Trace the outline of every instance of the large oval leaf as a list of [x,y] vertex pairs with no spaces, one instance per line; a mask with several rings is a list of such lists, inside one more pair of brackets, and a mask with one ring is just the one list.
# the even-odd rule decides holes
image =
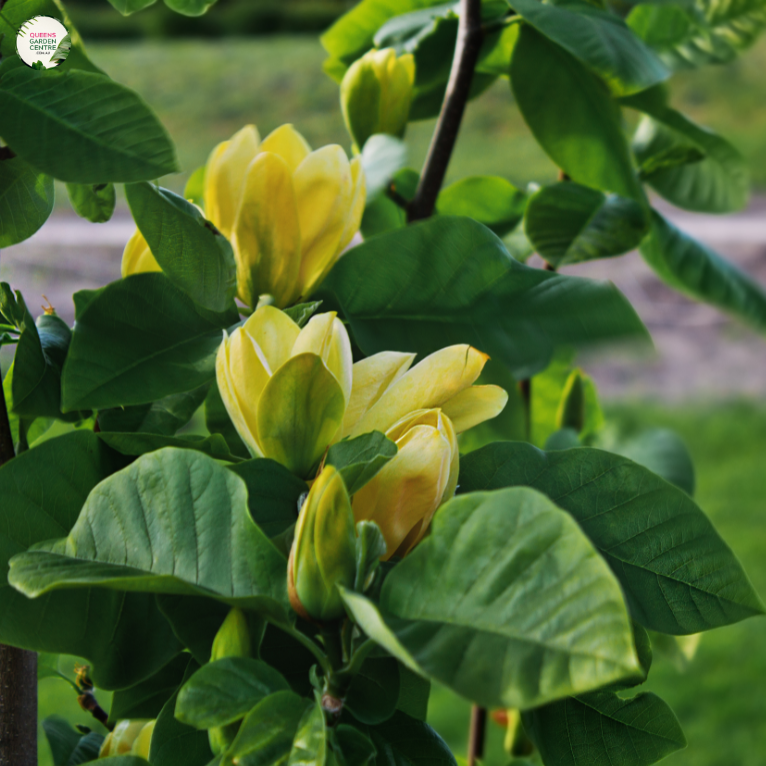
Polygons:
[[618,109],[604,84],[569,53],[529,26],[524,26],[521,31],[513,53],[510,74],[513,93],[523,117],[540,145],[555,163],[574,181],[605,191],[609,191],[642,202],[643,194],[634,172],[626,139],[623,133]]
[[0,79],[0,134],[11,148],[41,171],[63,181],[88,184],[150,180],[178,170],[173,144],[164,128],[146,104],[133,92],[104,75],[80,70],[62,72],[21,67],[4,74]]
[[[75,655],[90,660],[92,678],[102,688],[125,688],[151,675],[168,662],[181,648],[151,595],[94,589],[71,591],[57,591],[31,601],[12,588],[3,576],[0,586],[0,642],[33,650]],[[90,431],[77,431],[45,442],[11,460],[0,469],[0,566],[5,573],[10,557],[37,543],[66,535],[74,524],[91,490],[100,482],[124,465],[124,459],[112,451]]]
[[208,457],[192,450],[169,448],[143,456],[128,468],[105,480],[90,495],[69,536],[13,558],[8,581],[31,599],[54,589],[94,586],[142,592],[206,596],[231,604],[269,613],[276,621],[286,621],[286,560],[251,519],[247,503],[247,491],[243,480]]
[[170,191],[146,183],[126,185],[126,196],[135,221],[162,270],[173,282],[199,305],[211,311],[222,312],[232,307],[236,289],[236,268],[233,251],[228,241],[199,211],[194,205]]
[[52,212],[54,200],[54,192],[53,179],[35,169],[19,156],[8,159],[0,159],[0,248],[9,247],[30,237],[41,228]]
[[97,291],[82,291],[75,294],[76,325],[62,377],[62,405],[65,410],[94,409],[149,403],[169,395],[193,390],[215,378],[215,355],[222,339],[222,329],[237,321],[237,313],[214,315],[198,310],[192,300],[160,273],[143,273],[115,282]]
[[489,707],[532,707],[575,693],[591,690],[635,673],[638,668],[627,611],[617,581],[572,518],[540,494],[523,487],[491,492],[479,492],[453,499],[437,512],[429,536],[385,578],[380,600],[380,615],[365,598],[343,591],[347,605],[362,629],[402,661],[477,703]]
[[546,367],[557,345],[584,345],[618,337],[645,338],[645,330],[631,306],[612,284],[571,277],[527,267],[515,260],[490,230],[471,219],[442,217],[377,236],[350,251],[336,264],[322,288],[325,294],[332,292],[351,325],[356,341],[366,354],[392,349],[428,354],[450,344],[469,343],[507,365],[519,377],[528,376]]
[[766,331],[766,290],[747,274],[705,245],[693,239],[678,229],[658,213],[653,210],[651,235],[641,244],[641,255],[665,282],[699,300],[719,307],[761,331]]
[[629,459],[594,449],[582,448],[546,453],[522,442],[493,443],[461,459],[460,493],[522,485],[540,490],[573,516],[618,576],[634,618],[648,628],[671,634],[688,634],[732,623],[765,611],[739,562],[702,511],[687,494]]
[[597,7],[583,0],[565,0],[552,4],[545,4],[536,0],[512,0],[513,8],[541,33],[576,57],[605,81],[612,92],[618,95],[626,95],[646,89],[668,78],[669,73],[656,54],[614,13]]

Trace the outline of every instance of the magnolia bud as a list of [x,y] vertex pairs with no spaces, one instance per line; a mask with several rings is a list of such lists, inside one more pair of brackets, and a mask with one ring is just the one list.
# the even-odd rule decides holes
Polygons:
[[296,612],[305,618],[323,621],[338,619],[344,614],[344,606],[337,585],[353,588],[356,571],[356,553],[355,522],[348,493],[340,473],[333,466],[327,466],[314,483],[300,512],[288,565],[288,587],[290,602]]
[[112,732],[107,736],[102,745],[99,754],[100,759],[111,756],[124,755],[130,753],[135,743],[139,737],[143,729],[150,723],[145,720],[134,720],[126,719],[118,722]]
[[393,47],[382,50],[371,50],[353,64],[346,73],[341,84],[341,105],[347,129],[360,150],[371,135],[381,132],[401,138],[405,131],[409,114],[415,77],[415,62],[411,53],[397,57]]
[[132,747],[131,754],[141,757],[148,761],[151,747],[151,739],[156,722],[156,720],[152,720],[144,725],[140,731]]

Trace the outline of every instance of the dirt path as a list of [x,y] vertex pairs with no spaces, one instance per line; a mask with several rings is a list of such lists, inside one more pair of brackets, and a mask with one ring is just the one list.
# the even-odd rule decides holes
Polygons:
[[[590,355],[582,362],[594,376],[604,396],[611,398],[656,398],[681,402],[688,398],[720,399],[736,396],[766,397],[766,340],[713,309],[690,300],[663,286],[636,252],[623,257],[600,261],[569,269],[569,273],[613,281],[631,301],[653,335],[656,352],[648,357],[606,349]],[[31,240],[0,252],[0,278],[23,292],[34,314],[44,294],[67,321],[73,321],[72,293],[80,289],[95,289],[119,277],[122,248],[135,228],[129,217],[120,215],[105,224],[93,225],[71,215],[55,215]],[[766,286],[766,198],[756,199],[745,213],[722,217],[690,214],[668,209],[663,210],[683,230],[718,250]]]

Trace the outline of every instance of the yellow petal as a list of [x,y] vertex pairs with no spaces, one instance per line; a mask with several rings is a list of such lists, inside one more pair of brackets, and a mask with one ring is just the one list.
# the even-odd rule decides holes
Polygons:
[[423,425],[418,425],[408,431],[398,443],[399,452],[371,481],[355,493],[352,505],[356,521],[372,520],[379,526],[387,544],[386,559],[394,555],[408,538],[418,537],[424,532],[423,523],[425,519],[430,520],[440,503],[449,481],[452,456],[449,441],[438,429]]
[[[366,201],[366,179],[359,156],[355,157],[350,164],[353,188],[351,201],[347,215],[345,228],[340,243],[341,252],[349,245],[355,234],[359,231]],[[331,263],[318,280],[317,285],[322,282],[334,263]]]
[[308,478],[311,471],[318,462],[335,435],[342,421],[345,405],[342,389],[318,355],[305,353],[291,358],[275,373],[266,386],[258,403],[258,425],[259,441],[264,455],[278,461],[298,476]]
[[205,215],[228,239],[231,235],[241,195],[241,190],[248,166],[258,153],[260,140],[257,129],[252,125],[246,125],[229,140],[218,145],[211,154],[206,169],[204,195]]
[[216,378],[221,398],[232,422],[241,438],[255,458],[262,456],[257,437],[257,420],[255,407],[259,396],[269,377],[253,347],[252,340],[239,328],[229,337],[225,336],[216,356]]
[[504,408],[508,399],[507,391],[496,385],[486,385],[484,386],[473,386],[462,391],[442,405],[443,412],[451,419],[457,433],[461,433],[485,421],[496,417]]
[[356,362],[353,366],[353,380],[351,394],[341,430],[342,437],[348,435],[368,409],[374,405],[390,385],[407,371],[415,358],[415,354],[392,352],[382,352]]
[[393,383],[353,428],[351,437],[373,430],[387,431],[396,421],[413,410],[439,407],[470,386],[479,376],[488,356],[469,346],[460,344],[442,349],[430,355]]
[[280,156],[287,164],[292,174],[301,163],[311,152],[311,148],[302,135],[290,124],[281,126],[270,133],[261,145],[261,151],[274,153]]
[[137,229],[126,244],[123,254],[121,268],[121,273],[123,278],[135,274],[149,272],[160,272],[161,268],[151,252],[147,243],[140,231]]
[[233,244],[237,265],[237,280],[239,296],[248,306],[255,306],[261,294],[272,294],[277,306],[287,306],[296,297],[301,253],[298,213],[291,172],[286,162],[279,156],[270,152],[262,152],[249,165],[242,187],[242,194],[233,229]]
[[272,306],[265,305],[258,308],[243,325],[243,330],[256,343],[264,361],[269,377],[291,357],[293,347],[301,331],[298,325],[284,312]]
[[292,350],[292,356],[307,352],[313,353],[320,356],[341,387],[344,395],[344,400],[348,402],[351,394],[353,361],[351,347],[347,332],[342,323],[337,318],[335,311],[313,316],[300,332]]
[[342,148],[331,144],[311,153],[295,171],[294,181],[300,224],[302,251],[302,258],[300,275],[301,297],[305,299],[319,283],[320,278],[332,267],[340,252],[341,239],[345,231],[347,214],[352,202],[353,188],[350,164]]

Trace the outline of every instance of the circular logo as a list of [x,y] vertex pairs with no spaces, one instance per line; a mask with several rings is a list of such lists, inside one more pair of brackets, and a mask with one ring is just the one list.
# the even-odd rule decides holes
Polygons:
[[49,69],[60,65],[67,57],[71,48],[71,39],[64,25],[56,19],[48,16],[39,15],[30,19],[21,26],[17,36],[17,52],[22,61],[27,65],[36,69]]

